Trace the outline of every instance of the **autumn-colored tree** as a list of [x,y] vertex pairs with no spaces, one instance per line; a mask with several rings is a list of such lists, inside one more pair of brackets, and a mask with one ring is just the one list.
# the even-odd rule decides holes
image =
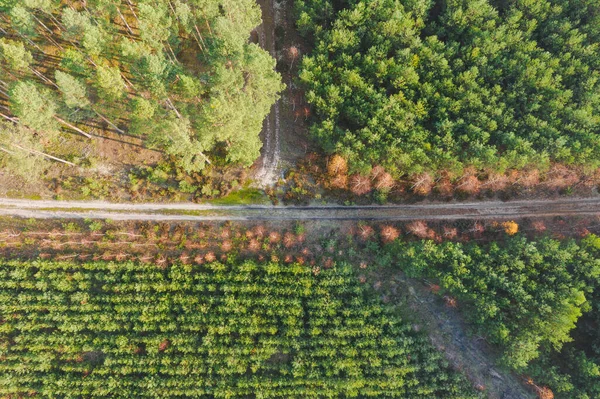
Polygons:
[[546,230],[547,228],[544,222],[540,220],[537,220],[532,222],[532,226],[534,230],[538,232],[542,232]]
[[386,225],[381,227],[380,236],[381,234],[382,242],[385,244],[390,243],[394,241],[399,237],[399,233],[398,229],[394,227],[389,225]]
[[287,52],[287,56],[290,61],[290,69],[289,67],[290,71],[293,67],[294,62],[296,61],[300,54],[300,51],[298,47],[293,45],[288,48]]
[[538,169],[530,169],[528,170],[524,170],[519,173],[515,183],[522,186],[526,188],[530,188],[535,186],[540,183],[540,173]]
[[576,171],[561,164],[554,164],[545,176],[544,185],[552,189],[558,190],[567,188],[576,185],[580,180],[577,171]]
[[439,179],[435,185],[435,189],[438,194],[444,197],[452,197],[454,193],[454,185],[453,185],[449,175],[446,173],[442,173],[442,175]]
[[170,347],[170,341],[167,339],[164,340],[160,342],[158,350],[159,352],[163,352]]
[[347,161],[341,156],[337,154],[333,154],[329,159],[327,165],[327,172],[330,177],[333,177],[341,175],[347,174],[348,168]]
[[431,236],[431,231],[425,221],[416,221],[409,223],[407,226],[407,230],[412,234],[420,238],[427,238]]
[[224,240],[221,244],[221,250],[225,252],[228,252],[232,250],[233,248],[233,242],[230,240]]
[[215,261],[216,259],[216,257],[214,253],[212,252],[208,252],[210,253],[205,254],[204,259],[208,262],[210,263]]
[[387,191],[391,190],[394,186],[395,182],[391,174],[385,171],[385,169],[381,166],[376,166],[372,168],[370,175],[374,188],[380,191]]
[[595,169],[589,173],[585,174],[585,176],[582,182],[582,185],[589,188],[596,187],[600,185],[600,168],[596,168],[598,169]]
[[533,387],[533,389],[538,397],[540,399],[554,399],[554,395],[553,391],[549,388],[545,386],[543,387],[536,384],[533,380],[533,379],[528,377],[526,380],[527,384]]
[[281,239],[281,234],[276,231],[273,231],[269,233],[269,242],[273,244],[279,243]]
[[262,225],[256,225],[253,230],[254,234],[258,239],[262,239],[266,234],[266,228]]
[[458,234],[458,230],[456,227],[450,226],[444,226],[443,229],[443,234],[445,238],[450,239],[456,238]]
[[540,399],[554,399],[554,395],[553,391],[549,388],[547,387],[541,387],[540,389],[536,391],[537,394]]
[[260,250],[261,247],[260,243],[256,238],[252,238],[248,243],[248,250],[252,252],[256,252]]
[[348,176],[345,174],[339,174],[329,180],[329,185],[333,188],[343,189],[347,189],[348,185]]
[[306,121],[311,114],[311,110],[310,107],[306,106],[304,106],[302,110],[304,117]]
[[384,167],[380,165],[376,165],[371,169],[370,176],[373,181],[374,181],[382,174],[386,172]]
[[293,233],[290,232],[286,232],[284,235],[283,239],[283,243],[286,248],[289,248],[295,245],[296,243],[296,238]]
[[447,295],[443,297],[445,303],[447,307],[454,308],[456,308],[458,304],[456,298]]
[[372,191],[371,181],[368,176],[364,176],[359,174],[355,174],[350,177],[350,188],[352,192],[356,195],[364,195]]
[[509,235],[513,235],[517,234],[519,230],[519,226],[516,222],[512,221],[507,221],[502,223],[502,227],[503,227],[505,232]]
[[432,176],[428,173],[422,173],[411,178],[412,182],[411,189],[414,193],[418,195],[425,196],[430,194],[434,185],[434,180]]
[[194,263],[195,263],[199,265],[204,263],[204,257],[201,255],[199,254],[194,257]]
[[461,182],[457,185],[456,190],[463,193],[471,195],[475,195],[480,191],[481,183],[477,177],[473,174],[468,174],[470,175],[465,176]]
[[477,235],[481,235],[485,230],[485,226],[481,223],[476,221],[472,224],[471,228],[468,229],[468,232]]
[[366,241],[370,240],[374,235],[375,233],[374,228],[368,225],[362,225],[358,227],[358,236],[359,236],[361,240]]
[[493,191],[498,191],[503,190],[510,184],[509,178],[506,174],[491,172],[487,177],[487,179],[481,185],[481,186]]

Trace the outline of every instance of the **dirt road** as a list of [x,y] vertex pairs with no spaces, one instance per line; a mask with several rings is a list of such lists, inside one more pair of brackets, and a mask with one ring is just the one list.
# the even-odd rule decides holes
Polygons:
[[[261,135],[263,145],[260,158],[256,161],[252,176],[256,186],[262,188],[274,185],[283,175],[285,170],[294,169],[298,161],[303,158],[312,147],[310,141],[306,123],[310,109],[306,103],[302,90],[295,84],[301,57],[305,50],[301,44],[302,40],[295,28],[292,0],[256,0],[262,11],[262,23],[256,30],[256,39],[259,45],[271,54],[277,61],[277,70],[281,75],[287,88],[280,93],[281,97],[273,106],[270,113],[265,119]],[[289,49],[295,48],[298,57],[291,60]]]
[[497,201],[464,203],[436,203],[412,205],[366,206],[340,206],[336,205],[318,206],[279,206],[257,205],[224,206],[183,203],[164,204],[156,203],[121,203],[66,201],[44,201],[5,199],[0,199],[0,215],[28,218],[82,218],[124,220],[173,221],[198,221],[291,220],[342,220],[403,221],[407,220],[514,219],[526,217],[539,217],[595,215],[600,214],[600,198],[544,200],[502,202]]
[[[278,168],[280,160],[280,108],[281,100],[278,100],[273,106],[271,112],[265,120],[261,136],[263,144],[259,161],[259,167],[255,175],[255,179],[259,187],[264,187],[272,185],[277,181],[278,175]],[[258,2],[261,7],[262,13],[263,24],[257,28],[258,38],[260,46],[269,52],[271,56],[277,59],[277,54],[275,46],[275,11],[271,0],[262,0]]]

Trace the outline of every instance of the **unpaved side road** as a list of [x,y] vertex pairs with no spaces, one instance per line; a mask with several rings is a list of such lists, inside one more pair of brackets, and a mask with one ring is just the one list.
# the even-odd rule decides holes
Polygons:
[[[267,117],[264,122],[262,134],[263,147],[261,151],[261,157],[258,162],[259,167],[255,175],[255,180],[259,187],[265,187],[273,185],[278,180],[278,169],[280,161],[280,112],[281,100],[278,100],[273,106],[271,112]],[[273,0],[259,0],[258,2],[262,11],[263,24],[257,28],[259,45],[270,53],[273,58],[277,59],[277,54],[275,46],[275,35],[276,15],[273,4]]]
[[465,203],[434,203],[413,205],[361,206],[340,206],[336,205],[314,206],[283,206],[253,205],[225,206],[184,203],[163,204],[159,203],[113,203],[90,201],[38,201],[0,198],[0,215],[28,218],[80,218],[126,220],[167,221],[217,221],[221,220],[240,221],[316,220],[343,221],[361,220],[384,221],[429,220],[449,220],[470,219],[474,220],[493,219],[515,219],[528,217],[581,216],[600,215],[600,198],[517,201],[502,202],[496,201]]

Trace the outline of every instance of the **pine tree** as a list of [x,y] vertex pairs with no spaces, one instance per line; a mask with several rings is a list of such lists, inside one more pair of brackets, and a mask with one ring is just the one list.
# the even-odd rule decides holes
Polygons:
[[118,100],[126,94],[125,90],[126,86],[117,67],[105,66],[99,65],[96,70],[95,80],[95,84],[98,89],[101,96],[107,101],[113,101]]
[[21,42],[17,42],[2,38],[0,41],[0,54],[4,63],[6,63],[8,67],[11,71],[21,73],[25,72],[33,61],[33,58],[30,52],[26,50],[24,44]]
[[89,106],[90,102],[86,95],[86,88],[85,84],[74,77],[61,71],[57,70],[55,73],[56,82],[62,95],[64,103],[70,108],[85,108]]
[[37,131],[44,132],[56,130],[57,128],[54,118],[56,114],[57,106],[49,90],[44,88],[40,88],[30,81],[20,81],[13,86],[9,92],[11,112],[18,117],[21,123]]

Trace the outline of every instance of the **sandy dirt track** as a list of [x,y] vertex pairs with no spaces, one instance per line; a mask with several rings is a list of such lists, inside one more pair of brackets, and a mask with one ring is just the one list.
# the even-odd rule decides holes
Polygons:
[[570,216],[593,215],[600,214],[600,198],[572,198],[552,200],[512,201],[507,202],[493,201],[462,203],[426,203],[414,205],[358,206],[325,205],[321,206],[279,206],[257,205],[224,206],[187,203],[162,204],[158,203],[115,203],[88,201],[64,201],[4,199],[0,198],[0,215],[28,218],[76,218],[161,221],[199,221],[288,220],[378,220],[385,221],[430,220],[487,219],[498,219],[534,217]]

